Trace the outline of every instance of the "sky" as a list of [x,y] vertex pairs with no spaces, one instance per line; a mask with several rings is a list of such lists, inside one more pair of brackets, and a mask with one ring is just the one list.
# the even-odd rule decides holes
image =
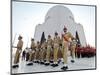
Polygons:
[[[38,24],[42,24],[44,22],[45,16],[49,9],[54,6],[59,4],[53,4],[37,3],[21,2],[17,2],[13,1],[12,4],[12,39],[13,45],[16,45],[18,41],[17,39],[19,35],[22,35],[23,36],[24,46],[23,48],[27,47],[25,46],[30,46],[30,39],[34,37],[35,27]],[[75,22],[78,23],[82,24],[84,29],[86,40],[88,45],[89,43],[90,45],[95,47],[95,7],[91,6],[93,7],[87,6],[71,5],[63,5],[68,8],[72,11],[72,12],[74,16]]]

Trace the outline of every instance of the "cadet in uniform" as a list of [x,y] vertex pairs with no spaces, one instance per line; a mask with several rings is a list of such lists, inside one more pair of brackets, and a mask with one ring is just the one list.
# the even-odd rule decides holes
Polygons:
[[41,52],[40,59],[41,57],[40,61],[41,60],[40,64],[44,64],[46,56],[47,43],[45,38],[41,46],[41,51],[40,54]]
[[32,61],[33,61],[34,56],[35,52],[35,43],[33,37],[31,40],[31,43],[29,55],[29,63],[26,65],[33,65]]
[[67,63],[68,61],[68,51],[69,43],[71,42],[71,38],[72,36],[70,32],[67,32],[67,28],[65,26],[64,28],[63,31],[64,29],[64,34],[62,35],[63,43],[62,41],[63,49],[63,56],[64,66],[60,69],[64,70],[68,69]]
[[57,32],[55,32],[54,40],[53,40],[54,52],[53,51],[54,55],[54,58],[53,56],[54,60],[54,61],[52,65],[50,65],[54,67],[58,66],[58,60],[57,62],[58,58],[58,54],[59,44],[60,37],[59,37]]
[[34,60],[35,63],[39,63],[40,53],[39,55],[40,47],[40,43],[41,42],[37,41],[36,49],[35,53]]
[[52,45],[52,39],[50,35],[48,35],[47,43],[47,47],[46,56],[46,60],[45,65],[49,65],[50,63],[50,53]]
[[19,36],[18,39],[19,40],[16,48],[17,48],[17,50],[15,54],[14,61],[13,69],[14,68],[19,67],[19,64],[18,66],[20,56],[22,49],[23,45],[22,36]]

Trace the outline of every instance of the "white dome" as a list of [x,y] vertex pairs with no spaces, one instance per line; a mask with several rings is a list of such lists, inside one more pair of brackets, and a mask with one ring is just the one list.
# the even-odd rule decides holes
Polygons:
[[[45,17],[45,21],[46,20],[49,18],[58,19],[59,18],[69,18],[69,17],[73,19],[74,21],[74,17],[72,13],[67,7],[61,5],[57,5],[49,9]],[[63,15],[62,16],[62,14],[63,14]],[[59,20],[60,20],[61,19],[59,19]]]

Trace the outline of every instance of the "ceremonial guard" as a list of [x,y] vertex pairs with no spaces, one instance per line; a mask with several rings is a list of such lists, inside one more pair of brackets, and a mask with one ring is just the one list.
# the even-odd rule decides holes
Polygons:
[[23,45],[22,36],[19,36],[18,39],[19,40],[16,48],[17,48],[17,50],[15,54],[14,61],[13,69],[14,68],[19,67],[19,64],[18,66],[20,56],[22,49]]
[[62,68],[60,69],[64,70],[68,69],[67,63],[68,61],[68,51],[69,43],[71,42],[71,38],[72,36],[70,32],[67,32],[67,28],[65,26],[63,30],[64,32],[64,34],[62,34],[62,38],[63,40],[62,44],[63,48],[63,58],[64,64]]
[[60,37],[59,37],[57,32],[55,32],[54,40],[53,40],[54,52],[53,51],[54,55],[54,58],[53,56],[54,60],[54,61],[52,65],[50,65],[54,67],[58,66],[58,60],[57,62],[58,58],[58,51],[59,47]]
[[35,63],[39,63],[40,57],[40,52],[39,54],[40,48],[40,43],[41,42],[37,41],[36,49],[35,53],[34,60]]
[[40,62],[41,60],[40,64],[44,64],[46,57],[46,55],[47,43],[45,38],[41,46],[41,50],[40,54],[41,52],[40,59],[41,57]]
[[31,40],[31,43],[29,55],[29,63],[26,65],[33,65],[32,61],[33,61],[35,53],[35,43],[33,37]]
[[47,43],[47,47],[46,56],[46,60],[45,65],[49,65],[50,63],[50,53],[52,45],[52,39],[50,35],[48,35]]

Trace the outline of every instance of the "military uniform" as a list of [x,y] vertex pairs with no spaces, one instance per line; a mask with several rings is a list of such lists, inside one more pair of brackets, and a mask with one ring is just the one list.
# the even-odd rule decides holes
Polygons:
[[59,37],[57,32],[56,31],[55,36],[53,41],[54,49],[54,53],[53,51],[54,55],[54,63],[51,65],[54,67],[58,66],[58,61],[57,63],[58,57],[58,51],[59,47],[60,37]]
[[72,37],[71,33],[66,31],[68,29],[64,28],[64,34],[62,36],[63,42],[62,43],[63,49],[63,53],[62,51],[63,55],[63,59],[64,65],[61,69],[65,70],[68,69],[67,63],[68,61],[68,50],[69,44],[71,41],[71,37]]
[[16,64],[12,67],[14,68],[18,67],[19,60],[20,56],[20,54],[22,50],[23,45],[22,36],[19,36],[18,39],[19,40],[17,46],[17,50],[15,54],[14,60],[14,64]]
[[34,60],[35,63],[39,63],[39,58],[40,60],[39,56],[40,58],[39,50],[40,52],[40,43],[41,42],[37,41],[36,49],[35,53]]
[[50,58],[50,53],[52,45],[52,40],[50,35],[49,34],[47,41],[47,46],[46,57],[46,61],[45,65],[49,65],[50,63],[49,64]]
[[32,61],[34,59],[35,49],[36,46],[35,45],[34,39],[31,39],[31,48],[30,46],[31,50],[29,60],[30,61]]
[[41,64],[44,64],[44,60],[46,59],[46,50],[47,44],[46,40],[42,43],[41,47],[41,51],[40,54],[41,52],[40,56]]
[[31,39],[31,43],[29,55],[29,63],[26,65],[33,65],[32,61],[33,61],[35,53],[35,44],[34,39]]

